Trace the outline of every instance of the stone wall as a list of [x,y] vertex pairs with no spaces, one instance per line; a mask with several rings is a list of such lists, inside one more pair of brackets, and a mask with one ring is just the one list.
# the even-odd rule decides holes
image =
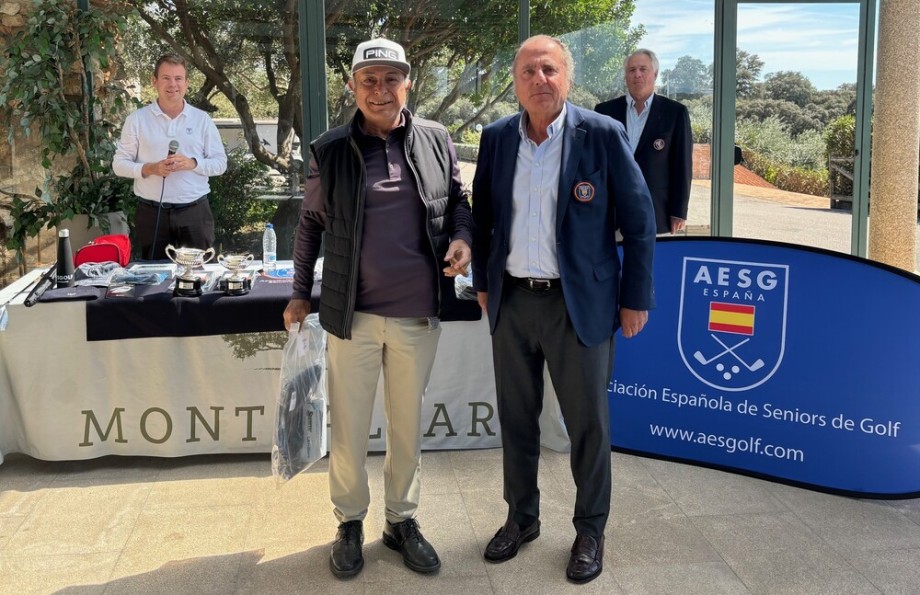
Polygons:
[[[34,195],[35,189],[42,186],[45,177],[40,155],[41,141],[36,129],[26,138],[17,123],[0,116],[0,163],[0,198],[0,289],[19,277],[20,267],[13,252],[7,250],[5,244],[12,222],[10,218],[11,197],[7,193]],[[23,28],[34,0],[0,0],[0,39],[9,39]],[[56,259],[54,231],[50,230],[27,242],[24,269],[29,270],[39,266],[45,266]],[[5,142],[11,127],[13,128],[13,143]],[[0,62],[0,79],[4,76],[3,64]]]
[[[33,138],[25,139],[17,128],[13,144],[0,142],[0,189],[9,192],[32,192],[30,186],[34,186],[34,172],[41,169],[37,155],[40,149],[37,140]],[[0,38],[9,39],[25,25],[25,16],[32,5],[32,0],[0,0]],[[5,139],[12,123],[0,115],[0,134]],[[5,75],[4,66],[0,62],[0,78]]]

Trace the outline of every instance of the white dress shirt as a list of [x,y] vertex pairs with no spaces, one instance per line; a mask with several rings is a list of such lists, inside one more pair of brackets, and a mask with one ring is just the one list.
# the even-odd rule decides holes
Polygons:
[[[222,174],[226,170],[227,159],[222,140],[215,125],[207,113],[186,103],[182,112],[175,118],[169,118],[155,101],[126,117],[113,159],[113,170],[116,175],[134,179],[134,194],[148,200],[159,201],[161,196],[164,203],[190,203],[211,192],[208,177]],[[178,141],[177,153],[195,159],[197,163],[196,169],[175,172],[165,178],[155,175],[141,176],[144,163],[155,163],[167,157],[170,141]]]
[[627,100],[627,132],[629,143],[634,154],[635,152],[647,121],[650,110],[655,95],[653,92],[645,102],[643,111],[639,114],[636,110],[635,105],[635,101],[631,95],[627,92],[626,96]]
[[548,138],[538,145],[527,135],[527,113],[523,112],[519,126],[520,140],[513,182],[512,215],[509,251],[506,263],[506,270],[512,277],[556,278],[560,276],[555,246],[556,242],[556,220],[558,189],[561,171],[561,162],[566,109],[564,105],[561,114],[546,128]]

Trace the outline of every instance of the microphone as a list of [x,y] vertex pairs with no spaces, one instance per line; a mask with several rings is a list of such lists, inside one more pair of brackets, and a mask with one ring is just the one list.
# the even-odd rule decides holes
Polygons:
[[[166,178],[163,176],[160,197],[158,203],[155,225],[153,235],[153,240],[150,249],[150,259],[153,260],[155,255],[155,250],[159,224],[160,213],[162,209],[163,196],[165,189]],[[168,145],[168,150],[167,159],[175,155],[179,148],[179,142],[173,138]]]
[[27,307],[32,307],[47,290],[52,288],[55,284],[55,275],[57,266],[56,262],[44,273],[40,277],[38,282],[25,299],[24,304]]

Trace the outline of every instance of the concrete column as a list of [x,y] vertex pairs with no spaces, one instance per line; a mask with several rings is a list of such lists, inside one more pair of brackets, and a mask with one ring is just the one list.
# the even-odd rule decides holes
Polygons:
[[877,78],[874,101],[874,118],[871,165],[871,189],[868,257],[874,260],[912,272],[918,269],[915,253],[917,239],[918,177],[920,142],[920,11],[916,0],[880,0],[878,39]]

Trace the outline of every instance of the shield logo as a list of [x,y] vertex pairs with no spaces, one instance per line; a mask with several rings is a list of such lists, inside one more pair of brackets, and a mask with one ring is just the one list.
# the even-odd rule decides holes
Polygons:
[[789,266],[781,264],[733,261],[690,257],[685,257],[683,263],[680,308],[678,323],[678,347],[683,361],[692,374],[706,385],[725,391],[738,392],[749,390],[762,384],[776,373],[784,357],[789,281]]
[[580,182],[574,187],[573,192],[576,199],[580,202],[589,202],[594,198],[595,192],[594,186],[589,182]]

